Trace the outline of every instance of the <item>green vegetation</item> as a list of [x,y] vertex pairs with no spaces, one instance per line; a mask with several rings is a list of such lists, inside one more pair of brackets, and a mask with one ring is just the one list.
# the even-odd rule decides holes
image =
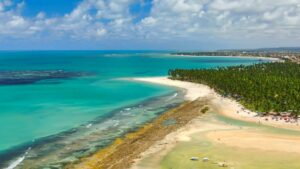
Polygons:
[[296,116],[300,115],[300,65],[295,63],[288,62],[284,63],[265,63],[248,66],[239,66],[223,68],[201,70],[193,69],[191,70],[177,69],[169,71],[169,76],[173,79],[188,81],[205,84],[211,87],[224,96],[236,99],[247,108],[251,110],[263,113],[276,112],[289,112]]
[[205,114],[209,109],[208,107],[204,107],[201,111],[201,113]]

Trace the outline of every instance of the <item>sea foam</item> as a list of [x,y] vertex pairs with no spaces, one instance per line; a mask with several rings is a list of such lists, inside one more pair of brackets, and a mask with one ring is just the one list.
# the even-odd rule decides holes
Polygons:
[[9,166],[4,169],[13,169],[17,167],[18,165],[22,163],[22,161],[25,161],[23,160],[27,157],[26,156],[30,150],[32,148],[28,148],[28,149],[24,154],[24,155],[18,158],[14,161],[12,163],[11,162]]

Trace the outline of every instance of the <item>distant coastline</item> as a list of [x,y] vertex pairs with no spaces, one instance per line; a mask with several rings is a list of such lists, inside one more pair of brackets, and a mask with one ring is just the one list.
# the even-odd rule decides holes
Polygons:
[[187,57],[206,57],[208,56],[215,57],[232,58],[241,58],[258,59],[271,61],[284,62],[285,60],[281,58],[272,57],[260,56],[252,56],[250,55],[246,56],[242,56],[236,55],[238,56],[226,55],[200,55],[186,54],[174,53],[170,53],[171,56],[175,56],[182,57],[182,56]]
[[293,62],[300,63],[300,50],[288,50],[290,49],[282,50],[284,49],[280,50],[260,49],[256,49],[258,50],[252,49],[254,50],[225,50],[211,51],[191,52],[178,52],[170,53],[171,55],[188,56],[214,56],[243,57],[253,57],[276,60],[280,60],[289,61]]

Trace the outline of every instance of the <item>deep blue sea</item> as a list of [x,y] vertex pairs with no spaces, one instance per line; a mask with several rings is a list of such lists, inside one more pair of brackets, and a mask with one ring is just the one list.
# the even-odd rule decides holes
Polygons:
[[170,68],[212,68],[235,65],[247,65],[263,61],[256,58],[208,57],[195,57],[173,56],[165,52],[143,51],[1,51],[0,56],[0,168],[18,165],[19,168],[39,168],[47,166],[62,167],[65,162],[75,161],[79,158],[89,154],[108,144],[116,138],[134,129],[152,119],[166,110],[177,105],[182,101],[183,93],[177,89],[168,87],[130,81],[119,79],[126,77],[166,76]]

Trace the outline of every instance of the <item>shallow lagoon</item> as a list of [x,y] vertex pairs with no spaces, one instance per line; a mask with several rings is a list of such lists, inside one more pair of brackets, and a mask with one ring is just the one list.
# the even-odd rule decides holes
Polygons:
[[[232,120],[217,114],[210,114],[201,119],[205,127],[205,123],[212,125],[223,125],[227,127],[214,130],[208,129],[205,131],[193,134],[190,141],[184,141],[180,142],[174,147],[167,154],[161,158],[156,154],[151,155],[143,160],[139,165],[142,168],[154,168],[169,169],[194,168],[217,169],[221,167],[217,164],[224,162],[229,166],[225,168],[238,169],[277,169],[300,168],[299,157],[300,159],[300,154],[290,152],[270,150],[265,150],[254,148],[244,148],[236,146],[230,146],[226,144],[215,142],[208,138],[206,134],[221,131],[236,131],[253,132],[265,135],[271,134],[277,136],[292,137],[299,136],[299,132],[260,125],[253,123],[243,122]],[[198,157],[200,161],[193,161],[189,159],[192,157]],[[209,161],[205,162],[201,160],[208,157]]]

